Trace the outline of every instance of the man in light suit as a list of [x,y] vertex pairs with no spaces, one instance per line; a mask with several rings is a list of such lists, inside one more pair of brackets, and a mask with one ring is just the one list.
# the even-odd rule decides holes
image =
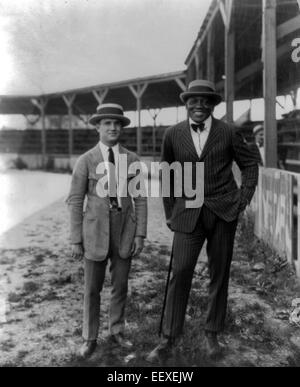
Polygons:
[[[116,104],[103,104],[97,107],[97,113],[91,117],[90,123],[96,126],[100,139],[99,143],[93,148],[82,155],[76,163],[73,172],[70,192],[67,201],[70,211],[70,216],[72,255],[79,259],[84,257],[84,269],[85,275],[83,331],[84,343],[80,350],[80,355],[85,358],[91,355],[96,348],[99,327],[100,295],[104,281],[107,262],[110,258],[111,282],[112,286],[110,308],[109,326],[111,341],[123,347],[130,348],[133,344],[124,338],[124,318],[129,274],[132,257],[136,256],[142,251],[147,225],[147,198],[139,196],[133,197],[128,193],[126,195],[120,194],[119,186],[120,182],[125,180],[125,188],[128,192],[128,183],[139,173],[130,173],[120,176],[123,172],[128,172],[131,165],[139,160],[136,154],[127,150],[118,143],[123,127],[129,125],[130,121],[123,113],[123,108]],[[87,197],[85,212],[82,205]],[[124,170],[124,160],[128,162]]]
[[[205,338],[208,354],[213,357],[220,353],[220,348],[217,334],[223,330],[226,311],[229,275],[238,216],[250,202],[257,184],[259,155],[252,151],[240,133],[234,127],[216,119],[212,115],[215,106],[221,102],[221,97],[215,90],[214,83],[204,80],[195,80],[189,84],[188,90],[180,95],[182,101],[186,106],[188,116],[187,120],[167,129],[162,146],[162,160],[168,163],[179,162],[182,166],[187,162],[191,162],[194,168],[197,162],[204,162],[204,204],[197,208],[186,208],[186,197],[164,197],[164,206],[167,224],[174,233],[172,273],[167,296],[165,322],[163,326],[163,336],[159,344],[148,356],[148,361],[153,361],[172,347],[176,340],[182,333],[188,300],[195,266],[204,241],[207,240],[208,266],[210,277],[207,318],[205,328]],[[233,176],[232,169],[233,160],[238,164],[242,174],[242,186],[238,188]],[[197,178],[194,173],[193,179]]]

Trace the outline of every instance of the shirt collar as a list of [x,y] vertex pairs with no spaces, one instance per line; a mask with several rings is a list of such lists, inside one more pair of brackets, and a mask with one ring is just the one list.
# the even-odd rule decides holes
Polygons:
[[[210,129],[212,124],[212,117],[211,115],[203,122],[204,124],[204,130],[207,130],[209,132]],[[198,125],[197,123],[190,118],[189,119],[189,124],[191,129],[191,124],[195,124]]]
[[118,143],[111,147],[109,147],[103,143],[104,142],[99,141],[99,145],[102,152],[102,153],[106,152],[107,153],[109,148],[111,148],[115,154],[116,153],[119,151],[119,143]]

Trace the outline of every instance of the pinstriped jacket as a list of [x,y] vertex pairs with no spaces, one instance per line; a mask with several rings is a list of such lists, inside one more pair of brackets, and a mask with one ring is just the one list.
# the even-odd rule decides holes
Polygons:
[[[204,162],[204,204],[219,217],[228,222],[232,221],[238,217],[239,212],[243,210],[250,202],[254,193],[258,178],[258,165],[259,155],[246,142],[239,131],[233,126],[213,118],[210,132],[203,150],[199,159],[196,152],[190,131],[189,120],[181,122],[174,126],[168,128],[164,136],[162,148],[162,160],[171,163],[176,161],[183,165],[184,162],[192,162],[194,167],[197,162]],[[185,208],[186,197],[176,197],[172,196],[163,198],[166,219],[171,221],[171,230],[188,233],[194,230],[201,208]],[[239,189],[236,183],[232,171],[233,160],[237,163],[242,175],[242,183]]]

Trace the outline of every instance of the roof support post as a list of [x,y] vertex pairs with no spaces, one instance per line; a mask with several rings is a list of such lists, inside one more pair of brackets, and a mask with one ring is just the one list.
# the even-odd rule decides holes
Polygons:
[[92,93],[95,98],[100,106],[103,102],[109,90],[108,88],[103,88],[105,89],[93,90],[92,89]]
[[277,78],[277,70],[276,65],[277,61],[276,48],[276,0],[263,0],[263,51],[262,55],[263,63],[263,92],[265,104],[264,121],[265,166],[276,168],[277,166],[277,133],[276,110]]
[[225,44],[225,89],[226,111],[226,118],[228,123],[233,123],[233,106],[235,95],[234,75],[235,73],[234,63],[235,59],[235,35],[233,29],[226,29]]
[[196,50],[195,53],[194,57],[195,63],[196,75],[196,79],[199,79],[200,77],[200,65],[199,54],[199,50]]
[[151,109],[148,109],[149,113],[153,120],[152,135],[152,149],[153,157],[157,156],[156,155],[156,120],[161,110],[160,108],[156,109],[153,109],[151,112]]
[[210,81],[214,82],[215,76],[215,72],[214,53],[213,36],[212,31],[213,27],[213,23],[212,22],[208,31],[207,40],[207,60],[206,64],[207,70],[207,79]]
[[48,101],[46,97],[42,97],[40,98],[33,98],[31,99],[31,103],[37,107],[40,111],[41,121],[42,121],[41,142],[42,163],[42,168],[45,169],[46,165],[47,146],[46,145],[46,130],[45,113],[45,109]]
[[141,156],[142,150],[142,142],[141,121],[141,116],[142,100],[142,96],[144,93],[148,85],[147,81],[146,83],[142,84],[133,85],[129,85],[129,88],[135,97],[136,99],[136,106],[138,114],[137,138],[137,154]]
[[219,5],[225,28],[225,90],[226,112],[226,119],[228,123],[233,123],[233,106],[235,95],[235,81],[234,77],[235,73],[235,37],[234,28],[232,28],[232,20],[233,0],[219,0]]
[[187,90],[186,89],[186,86],[184,82],[179,78],[177,78],[179,77],[175,78],[175,80],[178,85],[182,90],[183,91]]
[[71,158],[73,154],[73,141],[74,143],[73,136],[73,129],[72,125],[73,117],[73,113],[72,108],[73,102],[76,96],[75,94],[70,94],[72,95],[64,95],[62,96],[65,103],[67,107],[68,111],[68,115],[69,133],[68,143],[69,159],[70,159],[69,162],[71,161]]

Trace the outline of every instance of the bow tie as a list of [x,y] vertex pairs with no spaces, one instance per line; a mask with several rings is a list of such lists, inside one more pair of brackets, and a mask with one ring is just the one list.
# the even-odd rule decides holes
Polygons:
[[193,124],[192,122],[191,127],[195,132],[197,132],[199,128],[200,132],[204,131],[205,130],[205,126],[204,123],[197,124]]

